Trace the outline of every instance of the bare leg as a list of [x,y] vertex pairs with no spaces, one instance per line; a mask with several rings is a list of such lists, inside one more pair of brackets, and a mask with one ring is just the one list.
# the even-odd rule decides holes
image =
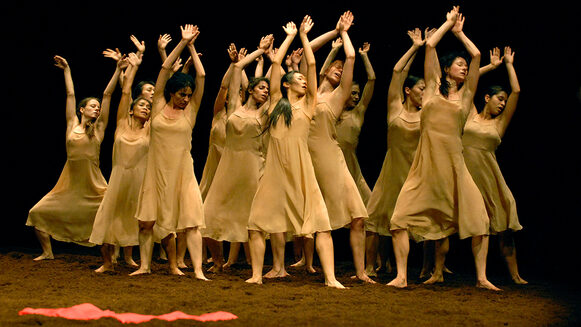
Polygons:
[[265,241],[265,237],[263,233],[259,231],[255,231],[251,230],[249,233],[249,246],[251,254],[252,266],[252,277],[246,280],[247,284],[248,283],[262,284],[262,273],[264,261],[265,249],[266,246]]
[[143,274],[147,274],[151,273],[151,263],[154,243],[153,240],[153,227],[156,222],[147,222],[139,221],[139,232],[140,264],[140,268],[134,272],[129,275],[131,276]]
[[366,234],[365,250],[366,260],[366,265],[365,271],[368,276],[378,277],[375,269],[375,265],[377,261],[379,241],[379,236],[377,233],[368,231]]
[[335,288],[344,289],[345,287],[336,279],[334,269],[334,251],[332,238],[330,230],[325,232],[317,232],[316,237],[316,247],[319,257],[325,278],[325,285],[331,287]]
[[112,245],[111,250],[111,256],[112,262],[113,264],[117,264],[118,259],[120,256],[120,246],[116,245]]
[[187,238],[185,234],[185,232],[180,232],[178,233],[177,234],[177,253],[176,255],[178,268],[187,268],[187,264],[185,262],[185,257],[187,249]]
[[481,235],[472,237],[472,250],[475,262],[477,277],[477,287],[497,291],[501,290],[495,286],[489,281],[487,280],[486,273],[486,263],[488,250],[489,236],[487,235]]
[[190,228],[186,229],[185,235],[188,250],[192,263],[194,270],[194,274],[197,279],[208,280],[204,275],[202,267],[202,236],[200,231],[197,227],[195,228]]
[[176,239],[173,234],[169,234],[169,235],[162,239],[161,243],[167,255],[168,261],[170,268],[170,273],[174,275],[184,275],[184,273],[178,268],[177,263],[176,243]]
[[305,238],[303,237],[296,236],[294,237],[293,238],[293,247],[294,253],[295,263],[290,266],[292,267],[301,267],[305,265],[305,261],[304,242]]
[[267,278],[280,278],[284,277],[289,276],[285,269],[285,264],[284,260],[285,256],[285,240],[284,233],[271,233],[270,236],[271,245],[273,256],[273,268],[267,273],[262,277]]
[[528,284],[528,282],[520,277],[518,269],[514,239],[511,231],[506,231],[498,235],[500,248],[503,256],[507,265],[509,272],[514,283],[519,284]]
[[203,238],[202,241],[202,258],[203,262],[208,262],[207,251],[208,251],[206,242],[206,238]]
[[34,261],[38,261],[48,259],[54,259],[54,255],[53,255],[51,243],[50,236],[49,234],[39,230],[35,228],[35,233],[41,245],[42,251],[43,251],[41,255],[33,259]]
[[100,273],[102,273],[108,271],[114,271],[114,266],[112,261],[113,251],[112,252],[113,246],[105,243],[101,246],[100,251],[104,262],[102,266],[95,270],[95,272]]
[[133,251],[132,252],[133,248],[132,246],[127,246],[129,247],[123,247],[124,256],[124,260],[129,266],[138,267],[138,265],[134,260],[132,255]]
[[397,273],[396,277],[390,282],[386,285],[393,286],[399,288],[403,288],[407,287],[407,264],[409,252],[409,237],[406,229],[400,229],[398,230],[392,230],[392,239],[395,257],[396,261]]
[[315,273],[317,272],[313,266],[314,252],[315,245],[315,241],[314,237],[305,237],[303,238],[304,258],[304,264],[305,268],[308,273]]
[[226,269],[235,264],[238,260],[241,244],[241,242],[230,242],[230,246],[229,251],[227,262],[221,267],[224,269]]
[[248,242],[244,242],[243,245],[243,247],[245,255],[245,259],[247,263],[247,264],[251,265],[251,255],[250,251],[249,244]]
[[213,264],[214,265],[207,270],[210,272],[216,273],[221,271],[224,263],[222,253],[222,242],[209,238],[205,238],[206,240],[206,244],[211,254]]
[[431,275],[432,272],[434,268],[434,241],[430,240],[427,240],[423,242],[423,261],[422,268],[420,274],[420,278],[425,278]]
[[423,283],[428,284],[440,283],[444,281],[443,275],[445,259],[446,255],[449,250],[449,238],[445,238],[440,240],[436,240],[434,244],[435,245],[434,270],[430,278]]
[[365,239],[364,222],[363,218],[357,218],[352,220],[350,228],[350,241],[356,274],[357,278],[365,282],[372,283],[376,283],[365,273]]

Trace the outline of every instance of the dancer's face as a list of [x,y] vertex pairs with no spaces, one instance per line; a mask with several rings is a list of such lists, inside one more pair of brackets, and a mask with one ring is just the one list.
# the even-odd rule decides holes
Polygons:
[[149,119],[151,111],[151,106],[150,102],[149,102],[144,99],[139,99],[135,104],[132,109],[132,113],[134,117],[143,121],[147,121]]
[[414,106],[418,107],[422,105],[422,100],[425,88],[425,81],[422,79],[417,82],[411,89],[407,88],[406,87],[406,92],[408,96],[408,98]]
[[505,91],[502,91],[492,96],[488,95],[485,96],[486,107],[488,111],[492,116],[496,116],[500,114],[503,110],[506,104],[507,99],[508,95]]
[[154,92],[155,88],[154,85],[150,84],[144,84],[142,88],[142,93],[141,95],[150,101],[154,100],[153,99]]
[[265,81],[260,81],[257,85],[256,84],[251,92],[251,95],[257,103],[261,104],[265,102],[266,102],[267,99],[269,94],[269,86],[267,82]]
[[82,115],[87,118],[93,120],[98,118],[100,114],[100,102],[94,99],[90,99],[84,107],[82,107],[79,109]]
[[360,89],[359,85],[355,84],[353,84],[351,88],[351,91],[350,96],[346,104],[346,106],[350,108],[355,107],[358,103],[360,99]]
[[468,72],[468,67],[467,63],[465,59],[461,57],[456,57],[458,58],[455,58],[450,67],[447,68],[447,73],[449,77],[456,81],[460,82],[464,82],[465,79]]
[[304,95],[306,94],[307,86],[307,82],[305,76],[301,73],[294,73],[292,81],[289,86],[289,91],[297,93],[299,95]]
[[181,89],[176,92],[171,94],[171,100],[175,108],[184,110],[189,103],[191,99],[191,97],[193,93],[192,89],[190,87],[186,87]]
[[340,84],[341,79],[343,70],[343,66],[340,62],[336,62],[330,66],[327,71],[326,77],[329,82],[335,87]]

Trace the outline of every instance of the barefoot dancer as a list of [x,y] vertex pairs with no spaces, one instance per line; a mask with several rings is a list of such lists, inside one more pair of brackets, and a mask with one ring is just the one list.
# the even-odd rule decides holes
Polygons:
[[[151,135],[147,166],[140,194],[136,217],[139,221],[140,229],[139,235],[141,267],[131,275],[150,273],[150,268],[155,226],[155,237],[160,239],[167,252],[171,274],[183,275],[177,266],[175,232],[185,231],[187,246],[193,263],[195,278],[206,279],[202,270],[202,240],[199,228],[204,227],[204,222],[201,196],[194,172],[191,150],[192,131],[203,94],[205,75],[204,69],[193,44],[199,33],[197,26],[187,25],[181,28],[182,38],[164,62],[155,86],[157,90],[165,90],[154,94],[151,117]],[[195,82],[191,76],[180,72],[172,73],[172,66],[186,46],[191,54],[196,73]]]
[[248,241],[248,219],[254,195],[263,171],[266,154],[267,134],[262,132],[267,119],[265,111],[268,106],[269,84],[268,79],[261,77],[251,79],[248,85],[246,101],[241,100],[240,89],[243,69],[266,51],[272,42],[272,36],[262,37],[259,48],[234,64],[228,94],[226,138],[223,154],[217,167],[215,176],[204,203],[204,212],[206,227],[202,232],[207,239],[207,243],[212,255],[214,265],[210,270],[216,272],[221,270],[224,263],[222,256],[220,243],[227,240],[232,248]]
[[[486,262],[488,247],[489,222],[483,198],[466,167],[462,153],[462,132],[466,118],[470,111],[479,76],[480,52],[462,31],[464,19],[455,6],[446,16],[446,22],[426,41],[425,69],[424,73],[426,83],[421,114],[420,141],[408,176],[399,195],[391,221],[391,231],[397,266],[397,277],[387,285],[398,287],[407,287],[407,259],[409,252],[409,240],[408,231],[416,240],[436,240],[435,268],[432,277],[423,283],[442,282],[445,257],[449,246],[448,236],[458,232],[460,239],[471,237],[477,276],[477,286],[494,290],[499,290],[486,278]],[[453,53],[448,59],[442,58],[443,72],[435,51],[435,46],[450,29],[465,47],[471,57],[471,62]]]
[[[509,95],[501,86],[490,86],[484,96],[485,105],[479,113],[473,111],[464,128],[463,141],[463,152],[466,164],[476,184],[483,195],[490,220],[491,234],[498,234],[501,252],[504,257],[512,279],[517,284],[528,284],[519,276],[513,232],[523,229],[518,220],[515,200],[499,168],[495,153],[515,111],[520,91],[520,87],[513,64],[514,60],[514,53],[510,47],[505,47],[503,59],[508,73],[511,90]],[[494,51],[500,53],[500,49]]]
[[[102,244],[101,251],[104,263],[96,272],[113,271],[114,267],[112,258],[114,246],[124,247],[124,249],[139,245],[139,227],[135,217],[138,196],[143,179],[146,165],[149,146],[149,119],[152,103],[141,95],[131,102],[131,89],[134,78],[142,59],[132,52],[127,59],[129,64],[122,88],[122,94],[118,110],[113,149],[113,165],[107,191],[96,215],[91,236],[89,241],[95,244]],[[131,256],[131,252],[125,251],[125,259],[127,264],[137,267]]]
[[[317,77],[315,59],[306,34],[313,26],[310,16],[306,16],[301,25],[299,34],[303,48],[303,56],[306,60],[308,67],[306,76],[293,70],[283,76],[281,89],[280,67],[285,55],[297,32],[296,26],[291,22],[284,27],[287,36],[277,52],[272,63],[268,131],[270,135],[267,155],[264,172],[253,201],[248,224],[252,265],[252,277],[245,282],[261,284],[265,249],[265,233],[270,233],[273,251],[279,251],[279,257],[284,258],[284,232],[291,232],[295,235],[303,236],[317,234],[317,249],[324,272],[326,286],[343,288],[334,275],[334,254],[329,218],[321,192],[317,183],[308,148],[307,140],[312,117],[316,104]],[[279,277],[286,275],[284,261],[274,268]]]
[[108,120],[110,101],[121,71],[119,60],[117,63],[115,73],[106,88],[101,102],[95,98],[86,98],[81,101],[77,112],[75,94],[71,71],[69,64],[63,57],[54,56],[55,66],[63,70],[65,79],[66,95],[66,140],[67,160],[59,178],[53,189],[40,200],[29,212],[26,226],[34,226],[36,235],[42,247],[42,254],[33,260],[54,259],[51,243],[51,237],[59,241],[76,243],[85,246],[95,246],[89,241],[96,213],[102,200],[107,187],[107,183],[101,172],[99,165],[100,146],[104,136]]

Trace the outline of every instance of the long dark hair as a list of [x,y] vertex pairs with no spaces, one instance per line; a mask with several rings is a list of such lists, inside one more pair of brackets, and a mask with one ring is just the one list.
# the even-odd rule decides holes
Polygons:
[[505,87],[504,87],[500,85],[490,85],[481,93],[479,104],[476,110],[480,113],[482,111],[486,104],[485,97],[487,95],[491,97],[498,94],[502,92],[504,92],[508,93]]
[[[453,51],[443,56],[439,60],[442,74],[440,81],[440,85],[439,89],[442,96],[448,99],[449,93],[449,89],[450,85],[446,78],[445,69],[451,67],[455,59],[459,57],[465,59],[468,66],[470,63],[470,59],[468,55],[465,51]],[[462,88],[463,83],[458,85],[458,89]]]
[[164,91],[164,96],[167,102],[172,97],[169,95],[175,93],[184,88],[189,87],[194,90],[195,83],[194,79],[191,75],[180,72],[175,72],[172,76],[167,82]]
[[[286,87],[281,87],[282,97],[277,103],[271,114],[269,116],[263,133],[267,131],[270,127],[276,125],[281,115],[284,117],[286,127],[290,127],[292,119],[292,107],[289,101]],[[291,83],[293,79],[294,75],[298,71],[290,71],[283,76],[281,80],[281,86],[284,82]]]

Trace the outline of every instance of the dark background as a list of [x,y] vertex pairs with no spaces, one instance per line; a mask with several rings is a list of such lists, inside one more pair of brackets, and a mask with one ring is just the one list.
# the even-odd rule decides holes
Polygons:
[[[77,101],[87,96],[101,96],[115,68],[113,60],[102,56],[102,49],[118,47],[124,54],[136,50],[128,37],[133,34],[145,42],[147,49],[136,80],[155,79],[161,64],[156,44],[159,34],[170,33],[173,39],[167,48],[168,54],[181,38],[179,26],[191,23],[199,26],[201,33],[196,42],[207,75],[204,97],[193,134],[193,153],[196,176],[200,179],[207,153],[212,107],[222,77],[229,63],[226,50],[230,42],[254,50],[261,36],[272,33],[277,47],[285,36],[281,26],[291,20],[298,24],[306,13],[312,16],[315,26],[309,35],[311,39],[333,28],[345,9],[354,12],[355,22],[349,33],[356,48],[368,41],[371,45],[369,55],[377,76],[375,91],[360,138],[359,158],[364,176],[372,188],[379,174],[386,151],[386,93],[393,66],[412,43],[405,32],[416,27],[440,27],[453,4],[458,4],[466,19],[464,30],[482,52],[482,65],[489,63],[489,49],[510,45],[515,52],[515,66],[522,90],[517,111],[497,153],[499,164],[516,199],[520,220],[524,228],[516,237],[523,278],[536,273],[543,277],[571,276],[578,257],[580,182],[579,136],[580,100],[579,18],[572,6],[556,2],[531,4],[505,2],[469,1],[461,2],[433,1],[429,3],[405,1],[384,4],[361,1],[349,3],[277,2],[272,9],[267,2],[245,2],[235,5],[219,2],[168,1],[156,3],[121,2],[107,2],[28,4],[12,4],[2,12],[3,35],[4,98],[8,100],[3,109],[1,142],[5,188],[1,246],[22,246],[40,250],[32,229],[24,225],[29,209],[54,186],[66,160],[65,143],[65,92],[62,71],[53,66],[53,56],[57,54],[66,58],[71,66]],[[111,118],[101,150],[101,169],[107,180],[110,174],[115,112],[120,93],[118,88],[113,98]],[[480,79],[480,89],[489,84],[507,83],[506,69],[502,67]],[[449,32],[437,48],[439,54],[462,45]],[[359,55],[356,62],[356,79],[364,84],[366,75]],[[413,73],[422,74],[423,50],[420,50],[412,68]],[[468,242],[457,255],[471,268]],[[319,68],[330,48],[330,42],[316,54]],[[496,260],[497,253],[491,250],[489,260]],[[253,64],[246,71],[251,76],[255,68]],[[297,38],[291,49],[301,46]]]

